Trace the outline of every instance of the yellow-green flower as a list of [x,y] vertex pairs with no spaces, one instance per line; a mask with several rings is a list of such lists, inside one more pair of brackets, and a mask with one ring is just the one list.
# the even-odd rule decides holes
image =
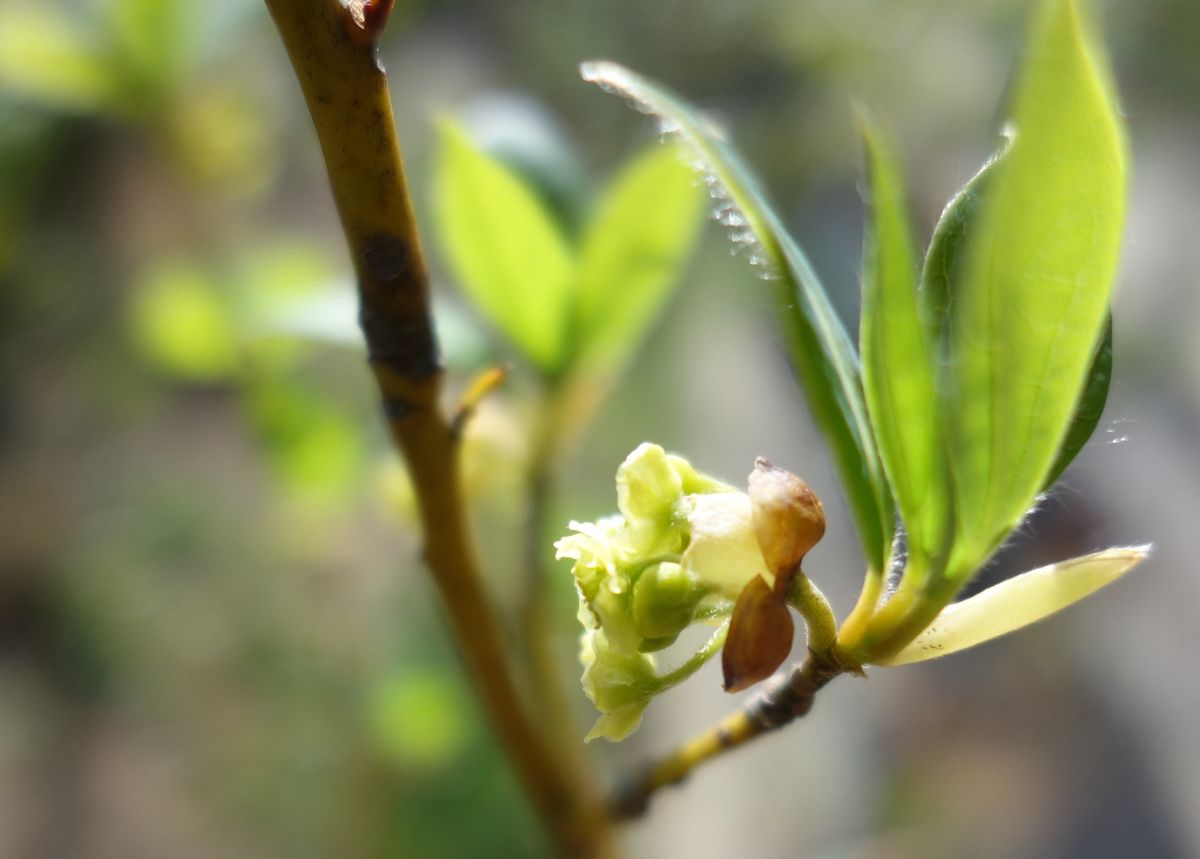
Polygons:
[[570,522],[571,533],[556,543],[557,557],[575,560],[573,571],[581,599],[580,618],[585,627],[603,629],[608,646],[623,654],[659,651],[695,620],[727,613],[744,585],[756,575],[770,576],[753,535],[749,496],[695,470],[682,458],[667,454],[660,446],[646,443],[634,450],[619,467],[616,480],[619,514],[590,523]]
[[[747,585],[760,578],[771,588],[795,570],[769,568],[763,556],[791,558],[798,570],[796,528],[780,527],[773,511],[779,506],[783,515],[794,516],[794,505],[782,503],[777,492],[765,494],[767,504],[695,470],[685,459],[667,453],[658,445],[642,444],[619,467],[616,479],[619,514],[588,523],[570,522],[571,533],[556,542],[557,558],[574,560],[573,574],[580,597],[579,618],[585,629],[581,651],[584,690],[603,715],[589,735],[618,740],[635,730],[650,698],[686,678],[722,647],[729,626],[721,622],[730,615]],[[674,642],[682,631],[697,621],[721,624],[712,637],[677,670],[660,675],[653,654]],[[781,554],[776,534],[786,541]],[[809,533],[807,546],[820,537]],[[759,464],[756,474],[769,466]]]

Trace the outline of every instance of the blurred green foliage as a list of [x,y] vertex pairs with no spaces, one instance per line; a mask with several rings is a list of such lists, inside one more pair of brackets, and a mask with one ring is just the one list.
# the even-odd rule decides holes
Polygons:
[[0,6],[0,104],[11,99],[41,113],[77,117],[101,117],[142,127],[152,134],[193,180],[209,189],[244,196],[263,192],[277,164],[271,158],[270,126],[263,122],[264,100],[228,64],[238,28],[244,24],[248,10],[242,4],[221,0],[200,7],[171,0],[78,0],[63,4],[31,6],[9,0]]
[[435,185],[436,230],[459,282],[476,305],[537,368],[552,376],[567,374],[580,363],[592,372],[614,372],[623,367],[664,304],[669,289],[677,284],[700,223],[702,196],[680,152],[670,147],[652,147],[625,167],[595,207],[576,241],[565,233],[554,212],[539,199],[538,190],[501,161],[475,148],[461,129],[444,121],[441,130],[441,153]]
[[468,740],[473,709],[472,699],[463,695],[460,686],[448,678],[445,671],[426,670],[396,676],[381,683],[372,696],[370,715],[371,726],[377,741],[385,753],[402,765],[420,768],[436,768],[450,766],[463,754]]
[[133,338],[147,358],[167,372],[180,378],[202,382],[225,381],[234,374],[238,360],[235,335],[226,312],[220,304],[210,281],[203,271],[179,261],[161,261],[143,274],[143,281],[131,302],[130,313]]

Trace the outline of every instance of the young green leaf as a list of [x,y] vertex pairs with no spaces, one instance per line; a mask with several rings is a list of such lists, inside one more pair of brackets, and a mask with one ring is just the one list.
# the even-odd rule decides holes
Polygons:
[[627,165],[613,182],[586,227],[581,250],[576,312],[577,354],[590,363],[621,365],[640,341],[668,297],[698,233],[704,199],[691,170],[682,162],[679,147],[654,145]]
[[458,282],[482,313],[535,365],[547,372],[559,369],[565,354],[569,301],[576,265],[571,250],[543,205],[507,167],[474,147],[462,130],[449,122],[441,123],[440,155],[435,174],[435,216],[444,251]]
[[1018,84],[1013,112],[1015,139],[992,176],[967,253],[952,340],[955,362],[949,414],[954,416],[951,449],[961,530],[955,571],[966,576],[1022,518],[1046,479],[1063,442],[1104,327],[1120,244],[1125,192],[1124,147],[1115,101],[1104,70],[1084,34],[1074,0],[1047,0],[1033,27],[1026,64]]
[[887,144],[866,119],[862,127],[870,176],[869,221],[864,246],[863,297],[860,336],[865,398],[879,449],[906,532],[910,556],[919,567],[942,553],[949,534],[952,486],[945,453],[933,364],[918,305],[916,270],[902,177]]
[[1123,575],[1143,560],[1148,555],[1148,546],[1107,550],[1040,568],[1001,582],[968,599],[945,608],[931,625],[913,641],[893,656],[880,660],[877,664],[892,666],[923,661],[947,655],[979,644],[1039,621],[1080,600]]
[[[1007,149],[1007,144],[948,203],[934,231],[922,272],[920,293],[922,316],[925,321],[929,339],[941,364],[948,370],[952,369],[950,337],[953,328],[952,321],[958,305],[957,291],[962,288],[963,262],[967,255],[968,237],[972,236],[992,173]],[[1086,384],[1055,462],[1043,484],[1043,491],[1055,483],[1093,434],[1106,404],[1112,371],[1112,320],[1110,312],[1103,337],[1088,371]]]
[[928,340],[939,364],[950,364],[953,358],[950,354],[954,315],[958,309],[963,276],[963,263],[967,256],[968,238],[976,234],[982,203],[997,165],[1007,150],[1010,140],[1006,139],[1005,144],[948,202],[934,230],[922,269],[919,294],[921,314],[926,327]]
[[693,108],[660,86],[615,63],[595,62],[582,65],[581,75],[606,91],[624,96],[640,110],[658,116],[662,129],[676,134],[690,152],[718,204],[717,218],[732,229],[734,241],[750,246],[752,262],[764,268],[774,289],[792,362],[804,385],[811,412],[830,444],[857,524],[868,562],[876,574],[885,567],[894,525],[890,495],[875,446],[863,401],[857,356],[851,343],[806,257],[784,229],[739,156]]

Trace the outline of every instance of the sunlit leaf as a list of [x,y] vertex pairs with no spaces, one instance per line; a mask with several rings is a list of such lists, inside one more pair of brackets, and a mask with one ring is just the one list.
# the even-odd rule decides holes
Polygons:
[[59,6],[38,4],[30,7],[8,6],[0,7],[0,88],[56,107],[74,110],[95,110],[107,102],[113,94],[113,79],[98,49]]
[[440,240],[457,281],[479,309],[526,357],[545,371],[559,369],[566,349],[569,298],[576,263],[552,216],[509,168],[476,148],[455,124],[441,123],[440,150],[435,178],[435,212]]
[[[939,359],[947,370],[952,370],[951,342],[952,321],[960,303],[955,291],[961,288],[967,247],[995,166],[1003,156],[1003,148],[955,196],[946,207],[935,229],[922,271],[921,290],[922,315]],[[1043,484],[1043,489],[1049,488],[1070,464],[1095,431],[1107,400],[1112,371],[1112,321],[1110,313],[1104,335],[1087,374],[1087,382],[1055,462]]]
[[717,218],[731,229],[733,241],[746,245],[752,261],[768,278],[777,300],[781,322],[793,364],[803,382],[810,408],[831,447],[872,569],[882,570],[890,548],[893,525],[890,496],[868,422],[855,350],[804,254],[788,235],[738,155],[698,112],[667,90],[612,62],[593,62],[582,66],[583,78],[626,98],[640,110],[658,116],[662,130],[673,133],[684,143],[717,201]]
[[942,552],[949,533],[952,489],[945,451],[930,347],[918,308],[917,271],[901,173],[883,138],[864,120],[863,129],[869,169],[870,186],[868,230],[864,245],[863,298],[860,339],[865,397],[880,452],[906,532],[910,557],[922,565]]
[[[573,238],[578,236],[587,212],[589,196],[589,181],[579,161],[579,150],[570,140],[555,116],[543,102],[531,97],[500,91],[473,98],[463,108],[462,117],[465,129],[478,146],[510,168],[545,206],[565,234]],[[395,26],[395,11],[390,26]]]
[[626,166],[601,200],[585,231],[581,252],[576,311],[577,351],[588,361],[619,365],[641,340],[676,284],[701,222],[704,196],[676,146],[654,146]]
[[921,312],[935,356],[940,363],[952,364],[953,319],[960,306],[964,261],[967,256],[968,238],[976,233],[983,199],[997,165],[1007,148],[1007,139],[1004,147],[977,172],[952,198],[943,211],[935,228],[922,268],[919,294]]
[[129,317],[133,339],[145,357],[161,370],[188,381],[208,382],[225,380],[236,371],[238,359],[234,330],[227,311],[210,279],[203,271],[184,263],[164,262],[149,269],[137,286],[132,298]]
[[1051,0],[1043,5],[1032,32],[1026,63],[1017,86],[1013,112],[1015,138],[991,177],[974,236],[970,238],[953,338],[955,377],[948,412],[953,416],[952,453],[961,530],[956,573],[966,576],[1022,518],[1043,485],[1064,440],[1104,328],[1120,243],[1125,193],[1124,147],[1114,99],[1105,71],[1083,33],[1075,2]]
[[897,665],[928,660],[966,649],[1034,623],[1080,600],[1123,575],[1143,560],[1148,555],[1148,547],[1111,549],[1030,571],[993,586],[972,597],[945,608],[925,631],[895,655],[879,662],[885,665]]

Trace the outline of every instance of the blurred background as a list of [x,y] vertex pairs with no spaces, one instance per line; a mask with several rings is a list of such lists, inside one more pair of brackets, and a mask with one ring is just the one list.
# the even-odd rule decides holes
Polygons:
[[[410,494],[388,447],[355,329],[349,267],[308,116],[266,11],[253,0],[71,0],[56,4],[0,0],[0,857],[543,856],[547,848],[471,696],[418,558]],[[1118,298],[1114,386],[1100,431],[1022,532],[979,582],[1111,545],[1154,542],[1154,557],[1133,575],[1053,621],[948,660],[834,683],[806,721],[706,768],[623,833],[630,856],[989,857],[1200,857],[1199,606],[1200,422],[1200,12],[1191,0],[1106,1],[1097,6],[1133,137],[1131,213]],[[917,230],[926,239],[943,203],[989,154],[1029,4],[1023,0],[747,0],[399,2],[381,47],[438,297],[438,322],[453,389],[508,353],[455,292],[429,223],[435,116],[452,115],[575,207],[655,134],[651,123],[578,79],[579,60],[610,57],[674,86],[721,120],[754,165],[854,328],[862,214],[851,102],[861,99],[892,129],[910,177]],[[774,336],[767,290],[710,224],[671,305],[632,367],[558,470],[549,532],[614,509],[614,467],[643,439],[686,454],[696,466],[740,485],[758,454],[803,475],[826,501],[830,533],[805,566],[844,614],[857,594],[862,565],[831,467]],[[529,382],[520,367],[473,423],[466,466],[490,584],[502,605],[520,575],[521,479]],[[602,780],[703,727],[734,705],[713,667],[653,704],[634,739],[587,750]],[[555,581],[562,672],[576,675],[574,597],[566,564]],[[582,733],[593,713],[573,682]]]

